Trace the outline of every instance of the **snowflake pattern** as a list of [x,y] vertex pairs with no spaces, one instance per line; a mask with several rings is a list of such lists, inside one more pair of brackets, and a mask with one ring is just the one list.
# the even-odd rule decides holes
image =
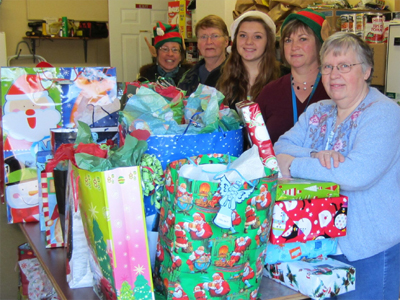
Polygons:
[[139,265],[134,267],[134,271],[137,275],[144,274],[144,270],[145,270],[144,266]]
[[97,208],[93,203],[90,203],[89,211],[91,219],[96,219],[98,213]]

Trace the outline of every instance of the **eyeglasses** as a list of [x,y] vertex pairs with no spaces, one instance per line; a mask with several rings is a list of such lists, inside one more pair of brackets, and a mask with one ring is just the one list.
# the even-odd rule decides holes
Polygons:
[[343,63],[336,66],[328,65],[323,65],[320,67],[320,71],[322,75],[327,75],[331,74],[331,73],[335,67],[336,67],[339,72],[342,73],[348,73],[351,71],[351,67],[357,65],[362,64],[364,63],[360,63],[350,64]]
[[211,40],[215,40],[221,37],[223,37],[223,35],[215,34],[211,34],[213,35],[203,35],[198,37],[199,39],[203,41],[207,41],[210,37]]
[[159,48],[162,52],[167,53],[170,51],[172,51],[174,54],[179,53],[182,51],[178,48],[171,48],[165,47],[161,47]]

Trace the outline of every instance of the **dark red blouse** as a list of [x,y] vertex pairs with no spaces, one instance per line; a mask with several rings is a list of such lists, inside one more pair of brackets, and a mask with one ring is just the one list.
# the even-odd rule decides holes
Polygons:
[[[268,131],[273,144],[277,141],[279,137],[292,127],[293,127],[294,123],[292,102],[291,83],[291,74],[287,74],[265,86],[257,98],[256,101],[259,105]],[[321,81],[320,81],[309,103],[309,104],[317,102],[320,100],[330,99],[323,86]],[[306,110],[307,100],[302,103],[296,97],[298,117]]]

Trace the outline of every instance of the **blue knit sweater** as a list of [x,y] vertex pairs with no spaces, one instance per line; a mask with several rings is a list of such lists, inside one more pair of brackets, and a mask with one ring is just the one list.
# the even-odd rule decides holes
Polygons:
[[[362,259],[370,257],[387,249],[400,242],[400,107],[394,102],[370,86],[368,95],[359,105],[350,116],[339,125],[335,133],[329,138],[334,125],[335,116],[337,112],[335,103],[331,100],[324,100],[312,105],[300,116],[299,120],[293,128],[280,137],[274,148],[276,154],[285,153],[296,157],[291,164],[291,175],[295,177],[339,183],[342,194],[349,197],[348,210],[347,235],[338,239],[340,248],[350,261]],[[337,168],[328,169],[321,166],[318,159],[309,157],[311,151],[329,150],[340,151],[346,158]]]

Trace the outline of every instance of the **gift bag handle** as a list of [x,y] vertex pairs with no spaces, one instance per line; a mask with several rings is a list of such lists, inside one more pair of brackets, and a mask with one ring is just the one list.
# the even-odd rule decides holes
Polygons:
[[93,106],[92,117],[92,122],[90,126],[88,126],[94,128],[95,112],[95,107],[98,107],[106,113],[111,120],[112,118],[112,114],[111,114],[107,111],[101,106],[96,106],[92,104],[88,104],[88,106]]
[[78,182],[79,182],[80,175],[79,174],[75,180],[74,178],[72,169],[69,173],[70,173],[70,179],[72,190],[73,197],[74,203],[74,208],[75,212],[77,212],[79,203],[78,196],[78,192],[76,187],[78,186]]
[[[196,123],[193,119],[195,116],[200,114],[204,112],[198,112],[194,114],[193,115],[189,120],[189,122],[182,135],[178,135],[176,138],[176,142],[177,141],[185,135],[188,130],[190,125]],[[218,126],[218,130],[224,134],[224,138],[225,136],[226,138],[227,132],[222,129],[221,126]]]
[[43,69],[43,67],[41,67],[42,72],[43,76],[46,80],[52,81],[52,84],[47,88],[44,87],[42,82],[42,78],[39,76],[38,76],[40,80],[39,79],[42,88],[46,91],[50,90],[51,88],[54,84],[56,82],[60,84],[71,84],[76,81],[79,76],[83,73],[85,69],[82,69],[84,70],[78,72],[76,68],[77,67],[73,67],[76,77],[72,80],[63,78],[49,78],[47,77],[45,72]]
[[[245,182],[251,186],[252,187],[253,187],[257,184],[254,184],[250,181],[245,178],[238,170],[234,168],[230,168],[231,160],[229,155],[228,158],[228,162],[227,169],[223,171],[216,172],[201,170],[205,173],[211,174],[215,174],[213,178],[215,180],[220,180],[226,172],[235,171],[243,180],[243,182]],[[190,158],[190,157],[186,158],[197,167],[199,166]]]

